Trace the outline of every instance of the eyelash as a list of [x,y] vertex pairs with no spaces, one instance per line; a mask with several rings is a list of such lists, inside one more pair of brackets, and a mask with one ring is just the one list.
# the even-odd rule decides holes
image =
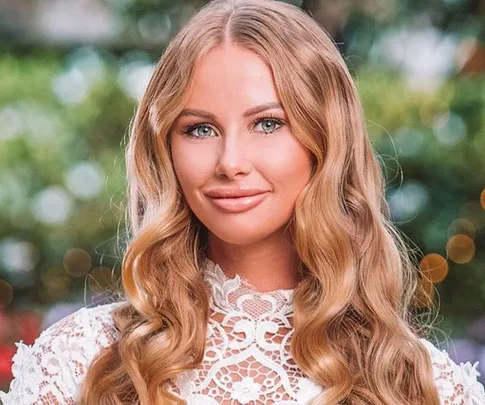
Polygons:
[[[266,116],[257,118],[252,121],[251,126],[253,127],[261,122],[268,121],[272,121],[279,125],[281,125],[271,132],[265,133],[263,130],[263,134],[268,135],[272,134],[285,125],[284,121],[271,115]],[[191,131],[192,132],[200,127],[205,127],[203,126],[211,127],[209,122],[202,122],[201,123],[193,124],[186,127],[182,130],[183,134],[191,138],[198,139],[202,139],[210,137],[208,136],[204,137],[191,135]]]

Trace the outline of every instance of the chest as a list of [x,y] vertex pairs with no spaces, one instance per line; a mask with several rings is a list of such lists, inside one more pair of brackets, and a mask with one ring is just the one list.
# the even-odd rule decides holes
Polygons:
[[208,324],[206,348],[203,362],[198,369],[181,374],[175,384],[174,391],[190,405],[249,404],[268,404],[289,405],[306,404],[322,391],[322,387],[314,383],[305,376],[293,360],[290,353],[290,344],[293,331],[289,320],[286,316],[275,314],[268,314],[255,319],[244,312],[233,311],[227,314],[213,311]]

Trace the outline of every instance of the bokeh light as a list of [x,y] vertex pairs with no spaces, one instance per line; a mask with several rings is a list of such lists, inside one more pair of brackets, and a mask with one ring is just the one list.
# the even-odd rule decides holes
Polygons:
[[91,86],[102,82],[106,75],[106,67],[102,58],[96,50],[89,46],[83,46],[72,51],[66,58],[66,64],[69,70],[79,72],[84,76]]
[[52,90],[54,94],[61,103],[69,105],[74,104],[78,104],[84,101],[89,94],[90,88],[87,78],[78,70],[71,70],[59,73],[52,79]]
[[396,188],[389,193],[389,203],[393,217],[394,218],[400,221],[409,220],[418,214],[423,208],[429,199],[427,186],[418,181],[414,180],[407,180],[400,187]]
[[435,253],[431,253],[424,256],[419,263],[419,267],[421,271],[422,276],[434,284],[442,282],[446,277],[449,271],[449,267],[446,259],[442,255]]
[[458,218],[452,222],[448,228],[448,237],[457,234],[463,234],[467,235],[474,240],[476,233],[476,229],[474,224],[469,220],[465,218]]
[[72,248],[67,251],[64,256],[63,261],[63,266],[68,274],[74,277],[79,277],[84,275],[90,270],[92,263],[91,257],[89,253],[83,249],[79,248]]
[[113,270],[107,267],[101,267],[96,267],[91,270],[88,275],[88,287],[91,292],[95,294],[100,294],[109,290],[114,286]]
[[101,165],[95,162],[80,162],[73,167],[67,172],[65,180],[66,185],[71,192],[73,194],[80,199],[87,200],[94,198],[101,192],[104,182],[104,171]]
[[50,186],[37,194],[33,199],[31,207],[32,214],[38,221],[47,225],[58,225],[64,223],[71,214],[73,205],[72,197],[60,186]]
[[32,243],[18,240],[18,239],[11,237],[7,237],[0,241],[0,263],[9,273],[24,272],[29,272],[33,270],[39,261],[40,255],[39,251]]
[[60,102],[68,106],[78,104],[84,102],[88,97],[93,87],[102,82],[105,76],[106,68],[102,59],[93,48],[86,46],[76,49],[67,56],[66,61],[66,69],[58,73],[52,80],[51,84],[53,93]]
[[172,21],[168,13],[159,14],[161,13],[150,12],[140,17],[138,21],[138,28],[141,35],[144,40],[150,43],[162,43],[166,42],[169,38],[172,32],[173,26]]
[[444,114],[439,116],[435,120],[433,127],[433,131],[436,138],[441,144],[452,146],[458,143],[463,140],[466,136],[467,132],[467,127],[462,117],[456,114],[448,112]]
[[471,261],[475,254],[475,244],[474,240],[467,235],[463,234],[458,234],[449,238],[446,247],[448,258],[456,263],[462,264]]
[[148,84],[148,82],[154,70],[154,64],[149,55],[143,52],[137,51],[139,52],[131,52],[127,54],[121,62],[121,66],[119,70],[118,79],[121,86],[126,95],[135,100],[139,101]]
[[72,282],[72,281],[68,274],[61,268],[54,267],[44,271],[41,275],[41,282],[44,288],[43,291],[44,298],[48,300],[57,301],[64,300],[69,293],[69,288]]
[[430,24],[422,21],[415,26],[411,23],[408,27],[389,30],[383,34],[379,46],[384,59],[401,70],[410,88],[417,91],[435,91],[444,80],[454,69],[454,60],[457,46],[455,38],[451,35],[445,35]]

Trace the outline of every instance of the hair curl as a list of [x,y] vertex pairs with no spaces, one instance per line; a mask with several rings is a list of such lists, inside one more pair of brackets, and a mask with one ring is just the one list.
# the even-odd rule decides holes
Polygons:
[[295,6],[275,1],[261,0],[224,1],[216,0],[203,7],[171,41],[159,62],[136,112],[126,153],[129,228],[132,236],[123,258],[122,281],[126,301],[112,315],[121,335],[116,342],[98,354],[88,370],[81,392],[81,403],[90,405],[153,404],[182,403],[165,388],[182,371],[197,368],[203,360],[209,308],[209,293],[200,271],[206,245],[206,231],[186,204],[172,165],[170,147],[171,127],[183,108],[196,62],[215,46],[231,42],[254,52],[266,62],[273,72],[277,92],[295,135],[311,153],[314,163],[311,179],[297,199],[293,217],[294,243],[304,269],[304,276],[294,292],[294,334],[291,344],[291,355],[305,374],[326,388],[314,404],[346,404],[439,405],[429,354],[417,337],[426,330],[411,314],[410,303],[417,284],[416,268],[403,237],[391,223],[389,209],[384,197],[385,183],[378,161],[366,134],[362,108],[351,76],[331,37],[307,14]]

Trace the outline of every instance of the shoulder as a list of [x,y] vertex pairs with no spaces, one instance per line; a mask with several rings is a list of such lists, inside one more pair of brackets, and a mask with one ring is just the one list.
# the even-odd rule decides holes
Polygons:
[[8,393],[0,392],[0,398],[4,405],[27,405],[41,403],[58,404],[71,403],[75,398],[88,366],[99,351],[116,341],[118,334],[112,316],[113,310],[124,302],[123,301],[92,307],[84,307],[61,319],[43,331],[31,346],[27,345],[21,341],[16,343],[17,351],[12,360],[12,369],[13,379]]
[[420,338],[421,343],[425,346],[431,358],[435,380],[442,403],[453,405],[456,404],[479,405],[485,404],[485,392],[483,384],[478,381],[480,374],[477,369],[480,362],[476,361],[473,365],[469,362],[458,364],[452,360],[447,351],[439,348],[434,344],[428,340]]
[[60,350],[63,346],[72,348],[79,344],[90,343],[82,348],[86,355],[95,354],[89,352],[95,352],[100,348],[108,346],[115,341],[117,337],[117,333],[112,316],[113,310],[123,302],[116,302],[114,303],[100,305],[93,307],[83,307],[56,322],[42,332],[30,348],[35,348],[48,347],[52,350]]

